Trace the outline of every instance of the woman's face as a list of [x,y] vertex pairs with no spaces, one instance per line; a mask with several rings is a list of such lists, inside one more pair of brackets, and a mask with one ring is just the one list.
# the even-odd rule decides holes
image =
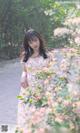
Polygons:
[[29,46],[35,51],[39,51],[40,43],[39,39],[36,37],[35,37],[30,41],[29,42]]

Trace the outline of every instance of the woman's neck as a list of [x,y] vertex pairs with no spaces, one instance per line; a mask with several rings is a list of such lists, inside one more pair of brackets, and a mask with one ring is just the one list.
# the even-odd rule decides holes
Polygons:
[[39,56],[39,52],[34,52],[32,56],[30,56],[34,58]]

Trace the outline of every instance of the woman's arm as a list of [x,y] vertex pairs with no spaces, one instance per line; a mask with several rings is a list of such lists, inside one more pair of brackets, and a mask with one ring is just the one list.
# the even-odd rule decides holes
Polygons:
[[23,64],[23,71],[21,77],[21,87],[26,88],[28,87],[27,74],[27,72],[25,64]]

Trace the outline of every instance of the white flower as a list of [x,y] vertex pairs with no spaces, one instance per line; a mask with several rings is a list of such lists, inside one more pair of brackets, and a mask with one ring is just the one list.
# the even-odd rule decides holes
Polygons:
[[53,14],[52,8],[51,10],[48,10],[44,11],[45,15],[48,16],[46,15],[52,16]]
[[80,37],[80,29],[78,28],[76,28],[76,32]]
[[80,44],[80,37],[76,37],[75,39],[75,43]]
[[61,27],[57,28],[53,31],[55,37],[56,36],[63,36],[64,34],[68,34],[72,33],[72,30],[70,30],[66,28],[59,28]]
[[73,85],[74,84],[71,83],[67,84],[68,88],[68,91],[71,93],[73,90]]
[[69,26],[72,25],[79,25],[80,23],[80,17],[75,17],[73,18],[72,18],[65,20],[64,24]]

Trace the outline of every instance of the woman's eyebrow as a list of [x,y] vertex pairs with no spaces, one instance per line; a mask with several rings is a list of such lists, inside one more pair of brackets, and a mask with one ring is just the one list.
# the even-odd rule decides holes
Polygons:
[[30,42],[35,41],[38,39],[36,38],[32,38],[30,41]]
[[33,40],[37,40],[39,38],[35,37],[34,36]]

